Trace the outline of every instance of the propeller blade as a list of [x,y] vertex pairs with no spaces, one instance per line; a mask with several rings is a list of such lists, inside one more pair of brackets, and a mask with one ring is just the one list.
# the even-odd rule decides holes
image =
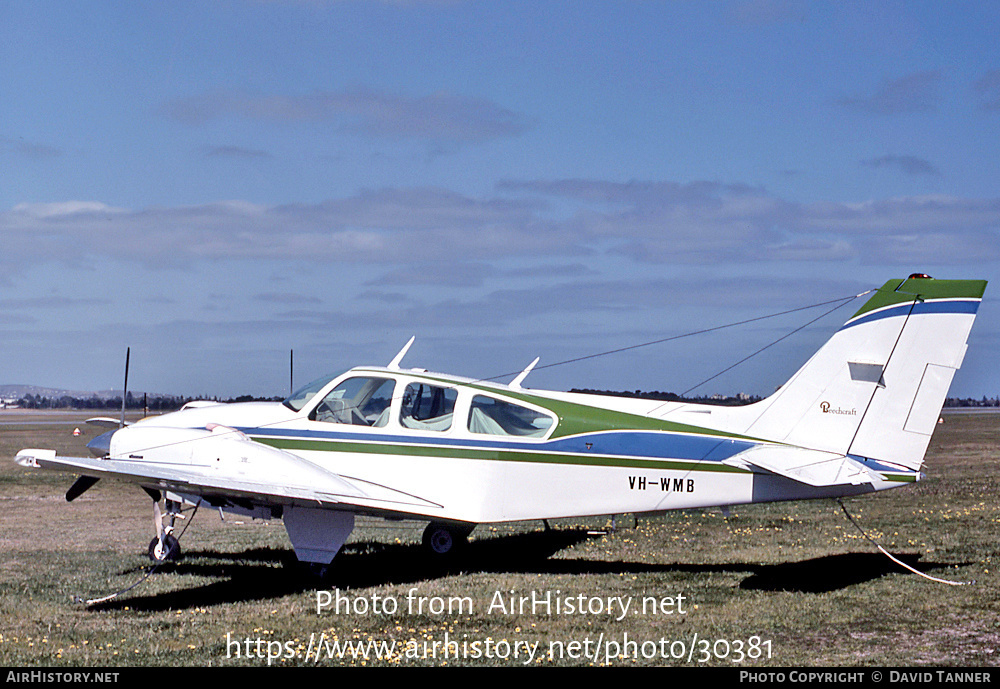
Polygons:
[[66,494],[66,498],[67,502],[71,502],[88,490],[101,479],[88,476],[80,476],[68,490]]
[[127,392],[128,388],[127,384],[128,380],[129,365],[130,351],[130,347],[127,349],[125,367],[125,378],[123,388],[122,406],[121,415],[120,427],[125,427],[125,416]]

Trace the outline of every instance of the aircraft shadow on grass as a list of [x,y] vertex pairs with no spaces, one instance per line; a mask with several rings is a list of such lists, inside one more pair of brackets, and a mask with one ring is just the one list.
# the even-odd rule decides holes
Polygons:
[[[157,572],[219,579],[209,584],[146,596],[127,596],[88,606],[92,610],[124,609],[154,611],[182,609],[261,600],[324,589],[354,589],[419,583],[453,575],[484,573],[524,573],[564,575],[640,573],[750,573],[738,586],[745,590],[818,594],[843,589],[905,570],[881,555],[870,553],[848,553],[777,564],[756,564],[741,562],[713,564],[659,564],[618,560],[552,559],[553,554],[598,536],[583,529],[559,529],[471,541],[463,553],[444,563],[428,557],[420,546],[363,542],[346,545],[334,568],[321,579],[299,566],[291,550],[253,549],[229,555],[207,550],[188,552],[185,561],[161,565]],[[900,560],[922,572],[951,568],[952,564],[919,562],[920,554],[898,555]],[[122,573],[140,575],[144,569],[136,568]]]
[[[753,567],[754,573],[740,584],[741,589],[774,592],[824,593],[842,589],[893,574],[908,573],[883,555],[874,553],[846,553],[821,557],[801,561]],[[944,563],[920,562],[921,554],[902,554],[895,557],[909,566],[923,573],[951,568],[955,565]]]

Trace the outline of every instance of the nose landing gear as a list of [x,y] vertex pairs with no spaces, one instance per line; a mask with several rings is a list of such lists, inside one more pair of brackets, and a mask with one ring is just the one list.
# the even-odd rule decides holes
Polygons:
[[172,534],[165,534],[162,540],[158,537],[154,537],[149,545],[148,552],[149,559],[154,562],[159,563],[178,560],[181,556],[181,551],[179,541]]
[[160,500],[155,498],[153,512],[154,527],[158,536],[153,538],[148,547],[148,555],[151,561],[158,563],[180,560],[181,556],[181,550],[178,538],[173,535],[177,519],[186,519],[181,510],[181,503],[173,500],[164,500],[166,514],[160,509]]

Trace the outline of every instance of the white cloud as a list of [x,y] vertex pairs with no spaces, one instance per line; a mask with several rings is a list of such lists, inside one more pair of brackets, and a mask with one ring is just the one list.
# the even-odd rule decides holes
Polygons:
[[55,147],[44,144],[24,140],[23,137],[15,138],[0,136],[0,154],[9,154],[29,159],[39,160],[53,158],[58,158],[64,155],[63,151]]
[[885,155],[875,158],[861,161],[861,165],[872,168],[885,168],[883,167],[895,168],[907,174],[912,175],[940,176],[940,172],[933,164],[926,160],[915,156],[907,155]]
[[205,146],[201,149],[205,157],[212,158],[245,159],[243,160],[260,159],[269,159],[273,157],[270,153],[257,149],[252,149],[239,146],[230,145]]
[[973,84],[973,89],[985,99],[981,102],[980,107],[985,110],[990,111],[996,111],[1000,110],[1000,70],[991,70]]
[[943,77],[940,71],[932,70],[913,73],[892,79],[883,79],[872,93],[842,98],[839,102],[843,106],[869,113],[883,115],[888,115],[934,111],[940,100],[940,87]]
[[739,0],[730,7],[728,13],[737,24],[754,27],[791,22],[804,22],[808,14],[808,6],[800,0]]
[[556,180],[548,182],[507,182],[499,188],[515,195],[477,198],[438,188],[379,189],[314,204],[267,206],[236,200],[193,206],[130,210],[84,201],[19,205],[0,215],[0,230],[5,236],[5,262],[23,266],[42,260],[76,261],[85,256],[105,256],[157,266],[201,259],[221,261],[268,259],[319,262],[370,263],[403,266],[386,279],[405,284],[477,285],[496,268],[495,260],[507,257],[571,262],[581,255],[614,254],[646,263],[676,264],[719,263],[743,264],[752,261],[838,261],[890,255],[894,246],[906,246],[911,261],[957,263],[972,255],[992,261],[1000,251],[1000,199],[918,196],[845,203],[792,203],[758,188],[712,183],[679,184],[663,182],[619,184],[600,180]]
[[174,100],[165,106],[164,113],[172,119],[191,125],[200,125],[213,120],[233,118],[285,122],[327,122],[353,133],[378,138],[427,140],[439,143],[466,144],[519,135],[531,127],[529,121],[523,116],[487,99],[445,92],[416,96],[383,93],[364,88],[357,88],[352,90],[324,91],[303,95],[271,94],[256,94],[239,91],[218,91]]
[[39,219],[54,219],[69,216],[79,216],[114,213],[115,214],[128,212],[124,209],[113,207],[99,202],[87,201],[68,201],[64,202],[38,203],[24,203],[16,205],[11,211],[15,214],[20,214]]

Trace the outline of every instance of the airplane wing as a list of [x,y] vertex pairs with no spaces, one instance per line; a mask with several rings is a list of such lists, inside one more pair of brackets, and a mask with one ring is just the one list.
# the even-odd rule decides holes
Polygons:
[[210,454],[215,461],[198,465],[159,460],[133,454],[130,458],[94,458],[57,456],[55,450],[27,449],[19,451],[14,461],[25,467],[66,472],[97,478],[114,478],[151,488],[204,497],[212,504],[228,501],[237,504],[248,502],[265,505],[293,505],[342,509],[379,514],[433,513],[442,506],[415,496],[367,481],[345,477],[326,470],[298,456],[248,440],[241,434],[241,438],[228,438]]
[[887,480],[883,475],[865,466],[856,460],[841,454],[780,445],[759,445],[736,455],[724,462],[736,466],[751,465],[807,485],[819,487],[842,485],[851,485],[872,484]]

